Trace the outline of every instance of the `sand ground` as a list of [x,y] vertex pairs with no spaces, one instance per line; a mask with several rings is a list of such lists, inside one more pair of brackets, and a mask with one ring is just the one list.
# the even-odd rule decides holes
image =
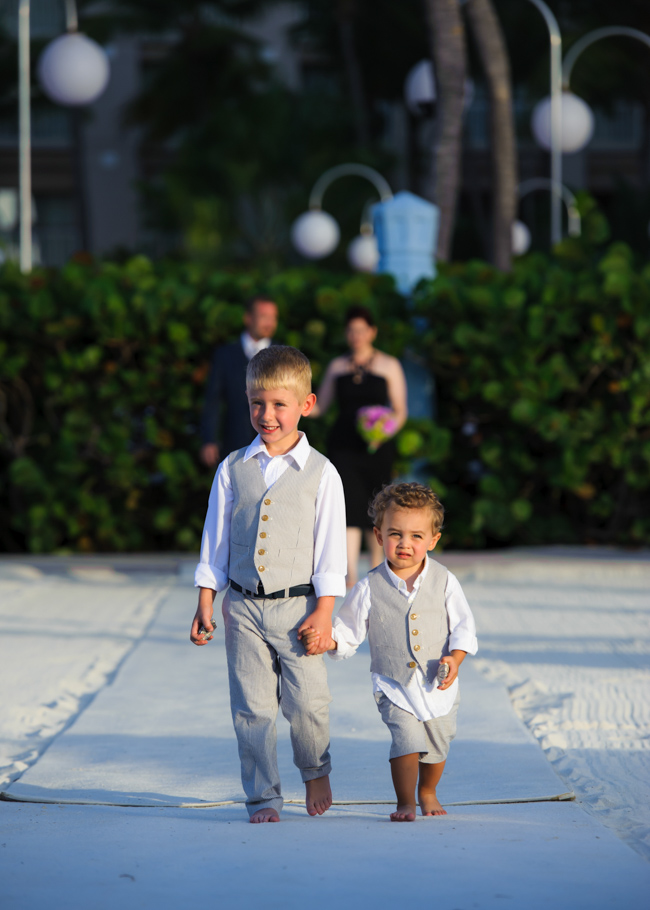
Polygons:
[[[230,725],[222,642],[200,650],[189,645],[186,632],[194,607],[190,562],[180,558],[0,560],[0,790],[9,801],[0,802],[0,898],[3,908],[170,908],[213,897],[226,907],[330,905],[390,907],[406,899],[443,901],[449,908],[497,907],[558,908],[647,907],[650,879],[650,737],[649,732],[650,560],[609,551],[537,550],[484,555],[451,554],[439,556],[461,580],[477,618],[480,650],[465,672],[460,727],[440,793],[450,815],[409,825],[390,825],[386,735],[372,701],[365,651],[351,661],[330,666],[335,807],[322,818],[309,819],[300,803],[302,791],[291,761],[285,721],[279,723],[281,770],[289,803],[280,826],[248,826],[238,781],[236,748]],[[572,792],[576,801],[533,801]]]

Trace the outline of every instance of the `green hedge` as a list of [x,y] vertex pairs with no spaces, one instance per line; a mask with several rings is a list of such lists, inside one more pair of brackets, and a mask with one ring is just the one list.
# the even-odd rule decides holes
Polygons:
[[[535,254],[517,261],[511,274],[503,275],[481,261],[444,267],[440,276],[417,293],[417,309],[428,325],[419,341],[437,377],[439,396],[438,444],[430,473],[449,510],[447,543],[461,548],[509,543],[530,544],[569,542],[637,545],[650,543],[650,266],[636,269],[629,247],[614,243],[598,260],[577,241],[566,241],[557,248],[554,260]],[[402,438],[402,448],[410,454],[425,455],[428,442]]]
[[[212,273],[192,264],[156,264],[137,256],[124,265],[72,262],[60,271],[42,270],[24,278],[12,264],[0,270],[0,549],[7,551],[57,552],[197,549],[213,473],[198,463],[198,424],[210,358],[215,345],[237,337],[242,328],[243,301],[254,293],[266,292],[278,302],[281,318],[278,340],[301,347],[312,360],[316,384],[328,361],[344,348],[343,317],[349,304],[368,304],[378,315],[384,348],[399,355],[412,333],[401,299],[386,276],[352,278],[308,270],[288,271],[269,279],[249,274]],[[309,425],[309,438],[322,447],[326,427],[317,421]]]
[[[519,260],[508,276],[481,262],[445,266],[435,281],[421,285],[409,310],[387,276],[344,276],[311,269],[286,271],[273,277],[212,271],[188,263],[155,264],[137,256],[123,265],[72,262],[60,271],[44,270],[24,278],[9,264],[0,271],[0,550],[51,552],[195,549],[199,541],[212,473],[198,464],[198,423],[209,360],[215,345],[239,335],[244,299],[261,291],[277,299],[282,317],[278,340],[301,347],[312,360],[316,385],[327,362],[344,349],[343,314],[353,302],[371,306],[380,320],[380,347],[400,357],[407,345],[427,362],[436,378],[439,402],[438,422],[412,419],[399,436],[400,471],[431,481],[447,506],[446,546],[460,547],[589,541],[640,545],[650,540],[650,267],[637,268],[627,247],[614,244],[599,258],[575,242],[564,242],[552,260],[536,254]],[[310,440],[322,449],[326,430],[323,420],[308,424]]]

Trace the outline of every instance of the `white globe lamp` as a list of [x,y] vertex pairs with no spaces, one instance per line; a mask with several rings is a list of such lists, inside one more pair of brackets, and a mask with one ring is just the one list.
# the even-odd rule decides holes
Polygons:
[[428,113],[436,98],[436,85],[431,61],[425,59],[416,64],[409,72],[406,78],[404,88],[404,94],[407,107],[415,116],[421,116]]
[[528,227],[522,221],[515,220],[512,225],[512,250],[515,255],[522,255],[526,253],[530,247],[531,243],[531,233]]
[[73,31],[51,41],[41,55],[38,65],[38,77],[43,89],[50,99],[59,104],[69,106],[83,106],[91,103],[99,97],[106,87],[110,73],[110,67],[107,55],[101,46],[86,36]]
[[291,229],[291,240],[297,251],[307,259],[321,259],[333,252],[339,242],[340,236],[339,225],[331,215],[321,210],[311,210],[298,217],[294,222]]
[[379,260],[379,252],[375,235],[370,233],[364,233],[356,237],[349,245],[347,251],[347,257],[350,264],[356,271],[372,273],[376,270]]
[[[407,107],[415,116],[424,116],[430,113],[437,97],[436,82],[433,67],[430,60],[424,59],[414,66],[407,75],[404,86],[404,96]],[[466,78],[464,94],[464,109],[470,108],[475,95],[475,88],[473,80]]]
[[[592,110],[582,99],[568,91],[564,91],[561,97],[561,149],[563,153],[574,153],[584,148],[592,138],[595,124]],[[546,150],[551,150],[551,97],[545,97],[534,108],[531,119],[531,129],[538,144]]]

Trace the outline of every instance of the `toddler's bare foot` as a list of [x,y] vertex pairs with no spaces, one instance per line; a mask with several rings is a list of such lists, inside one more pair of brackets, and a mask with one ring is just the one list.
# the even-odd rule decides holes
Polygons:
[[306,805],[307,811],[310,816],[321,815],[331,807],[332,803],[332,796],[328,774],[320,778],[314,779],[306,782]]
[[255,824],[273,822],[279,822],[280,818],[278,812],[272,808],[263,808],[256,811],[250,818],[250,823]]
[[406,804],[402,805],[398,804],[395,811],[390,816],[390,820],[394,822],[411,822],[415,821],[416,815],[416,808],[414,805]]
[[435,791],[427,793],[421,790],[420,790],[418,795],[421,811],[423,816],[442,816],[448,814],[442,806],[437,797]]

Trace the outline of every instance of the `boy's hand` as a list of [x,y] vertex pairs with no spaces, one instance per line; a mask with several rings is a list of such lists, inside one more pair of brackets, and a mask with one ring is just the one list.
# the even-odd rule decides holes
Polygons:
[[[308,654],[325,653],[319,650],[321,639],[320,635],[314,628],[310,627],[299,632],[298,637],[302,642]],[[322,642],[325,646],[326,643],[325,651],[331,650],[336,648],[336,642],[330,638],[329,643]]]
[[448,664],[449,668],[449,674],[444,680],[438,684],[438,689],[443,690],[448,689],[458,676],[458,670],[467,652],[456,649],[449,655],[442,657],[440,662]]
[[[206,588],[200,588],[199,601],[195,615],[192,624],[190,636],[190,640],[197,646],[205,645],[212,640],[214,629],[216,629],[216,623],[213,618],[213,603],[216,592]],[[200,632],[201,626],[206,630],[212,630],[205,632]]]
[[[332,647],[332,615],[335,597],[322,597],[318,599],[316,609],[303,621],[298,630],[298,639],[304,642],[307,655],[323,654]],[[302,639],[306,636],[307,630],[309,630],[309,640],[306,644]]]

